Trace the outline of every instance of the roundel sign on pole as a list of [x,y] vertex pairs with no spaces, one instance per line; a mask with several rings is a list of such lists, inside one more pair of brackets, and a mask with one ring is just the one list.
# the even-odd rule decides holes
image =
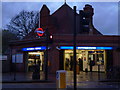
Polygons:
[[38,28],[34,31],[36,32],[38,36],[43,36],[44,34],[44,30],[42,28]]

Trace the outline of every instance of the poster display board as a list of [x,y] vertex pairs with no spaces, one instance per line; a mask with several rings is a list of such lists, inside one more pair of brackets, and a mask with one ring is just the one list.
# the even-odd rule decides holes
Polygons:
[[14,62],[19,63],[23,63],[23,54],[16,54],[12,55],[12,63],[16,63]]
[[7,55],[0,55],[0,61],[5,60],[7,60],[8,59]]

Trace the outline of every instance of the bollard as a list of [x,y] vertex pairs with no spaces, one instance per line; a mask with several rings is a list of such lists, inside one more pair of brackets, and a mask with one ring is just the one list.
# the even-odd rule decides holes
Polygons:
[[66,88],[66,71],[64,70],[59,70],[57,71],[56,72],[56,84],[58,89],[62,88],[60,89],[65,88]]

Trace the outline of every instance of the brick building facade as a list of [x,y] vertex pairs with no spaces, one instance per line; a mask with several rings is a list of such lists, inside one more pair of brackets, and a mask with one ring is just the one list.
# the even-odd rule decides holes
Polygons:
[[[68,5],[65,3],[57,10],[52,14],[50,16],[50,10],[45,4],[40,11],[40,19],[39,26],[45,30],[48,30],[49,34],[49,36],[53,36],[52,37],[48,42],[48,69],[49,73],[54,73],[58,70],[65,70],[72,71],[72,64],[70,64],[72,61],[73,57],[73,40],[74,20],[74,12],[72,8]],[[76,36],[77,44],[76,42],[77,48],[77,65],[82,66],[82,71],[85,71],[86,67],[90,72],[89,63],[89,58],[91,58],[94,62],[95,60],[95,65],[93,67],[93,71],[98,71],[98,64],[100,64],[101,68],[100,70],[103,72],[106,72],[108,68],[115,66],[119,66],[120,64],[120,59],[119,61],[120,55],[120,49],[119,51],[120,43],[120,36],[112,35],[104,35],[97,30],[94,26],[93,24],[93,20],[94,10],[91,5],[86,5],[83,9],[84,12],[89,12],[89,17],[87,17],[90,21],[89,26],[89,30],[85,31],[81,29],[80,14],[76,13],[76,20],[77,38]],[[45,70],[46,52],[46,38],[45,34],[43,37],[38,37],[34,30],[33,30],[23,39],[19,41],[11,41],[10,45],[11,49],[11,70],[15,70],[14,69],[15,62],[17,62],[16,69],[18,71],[23,71],[27,72],[31,71],[31,68],[33,64],[38,64],[39,59],[41,61],[40,66],[40,70],[43,71]],[[79,58],[82,59],[82,65],[79,64]],[[69,65],[66,66],[67,61],[68,59],[69,63]]]

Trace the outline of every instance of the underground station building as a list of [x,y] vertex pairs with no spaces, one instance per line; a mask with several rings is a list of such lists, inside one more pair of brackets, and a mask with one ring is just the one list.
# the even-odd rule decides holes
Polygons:
[[[62,70],[73,71],[73,35],[75,22],[76,22],[76,59],[77,64],[79,67],[79,71],[86,71],[86,70],[90,71],[89,63],[89,59],[90,59],[94,62],[93,71],[98,71],[98,65],[100,65],[100,72],[105,72],[110,68],[116,66],[114,67],[119,67],[120,65],[120,48],[119,50],[120,44],[120,36],[116,35],[104,35],[95,28],[93,24],[93,20],[94,10],[92,6],[90,5],[85,5],[85,7],[80,12],[75,14],[76,20],[76,21],[74,19],[74,11],[69,5],[65,3],[57,10],[54,13],[50,14],[50,12],[49,8],[45,5],[43,5],[40,11],[39,20],[39,25],[38,29],[34,30],[33,30],[26,36],[21,40],[17,41],[11,41],[10,44],[11,52],[10,56],[11,70],[14,70],[15,66],[15,62],[16,64],[16,70],[19,72],[31,72],[32,70],[32,66],[38,63],[40,67],[40,71],[45,71],[46,69],[46,65],[47,63],[48,73],[56,73],[57,70]],[[82,23],[85,19],[89,21],[88,23]]]

